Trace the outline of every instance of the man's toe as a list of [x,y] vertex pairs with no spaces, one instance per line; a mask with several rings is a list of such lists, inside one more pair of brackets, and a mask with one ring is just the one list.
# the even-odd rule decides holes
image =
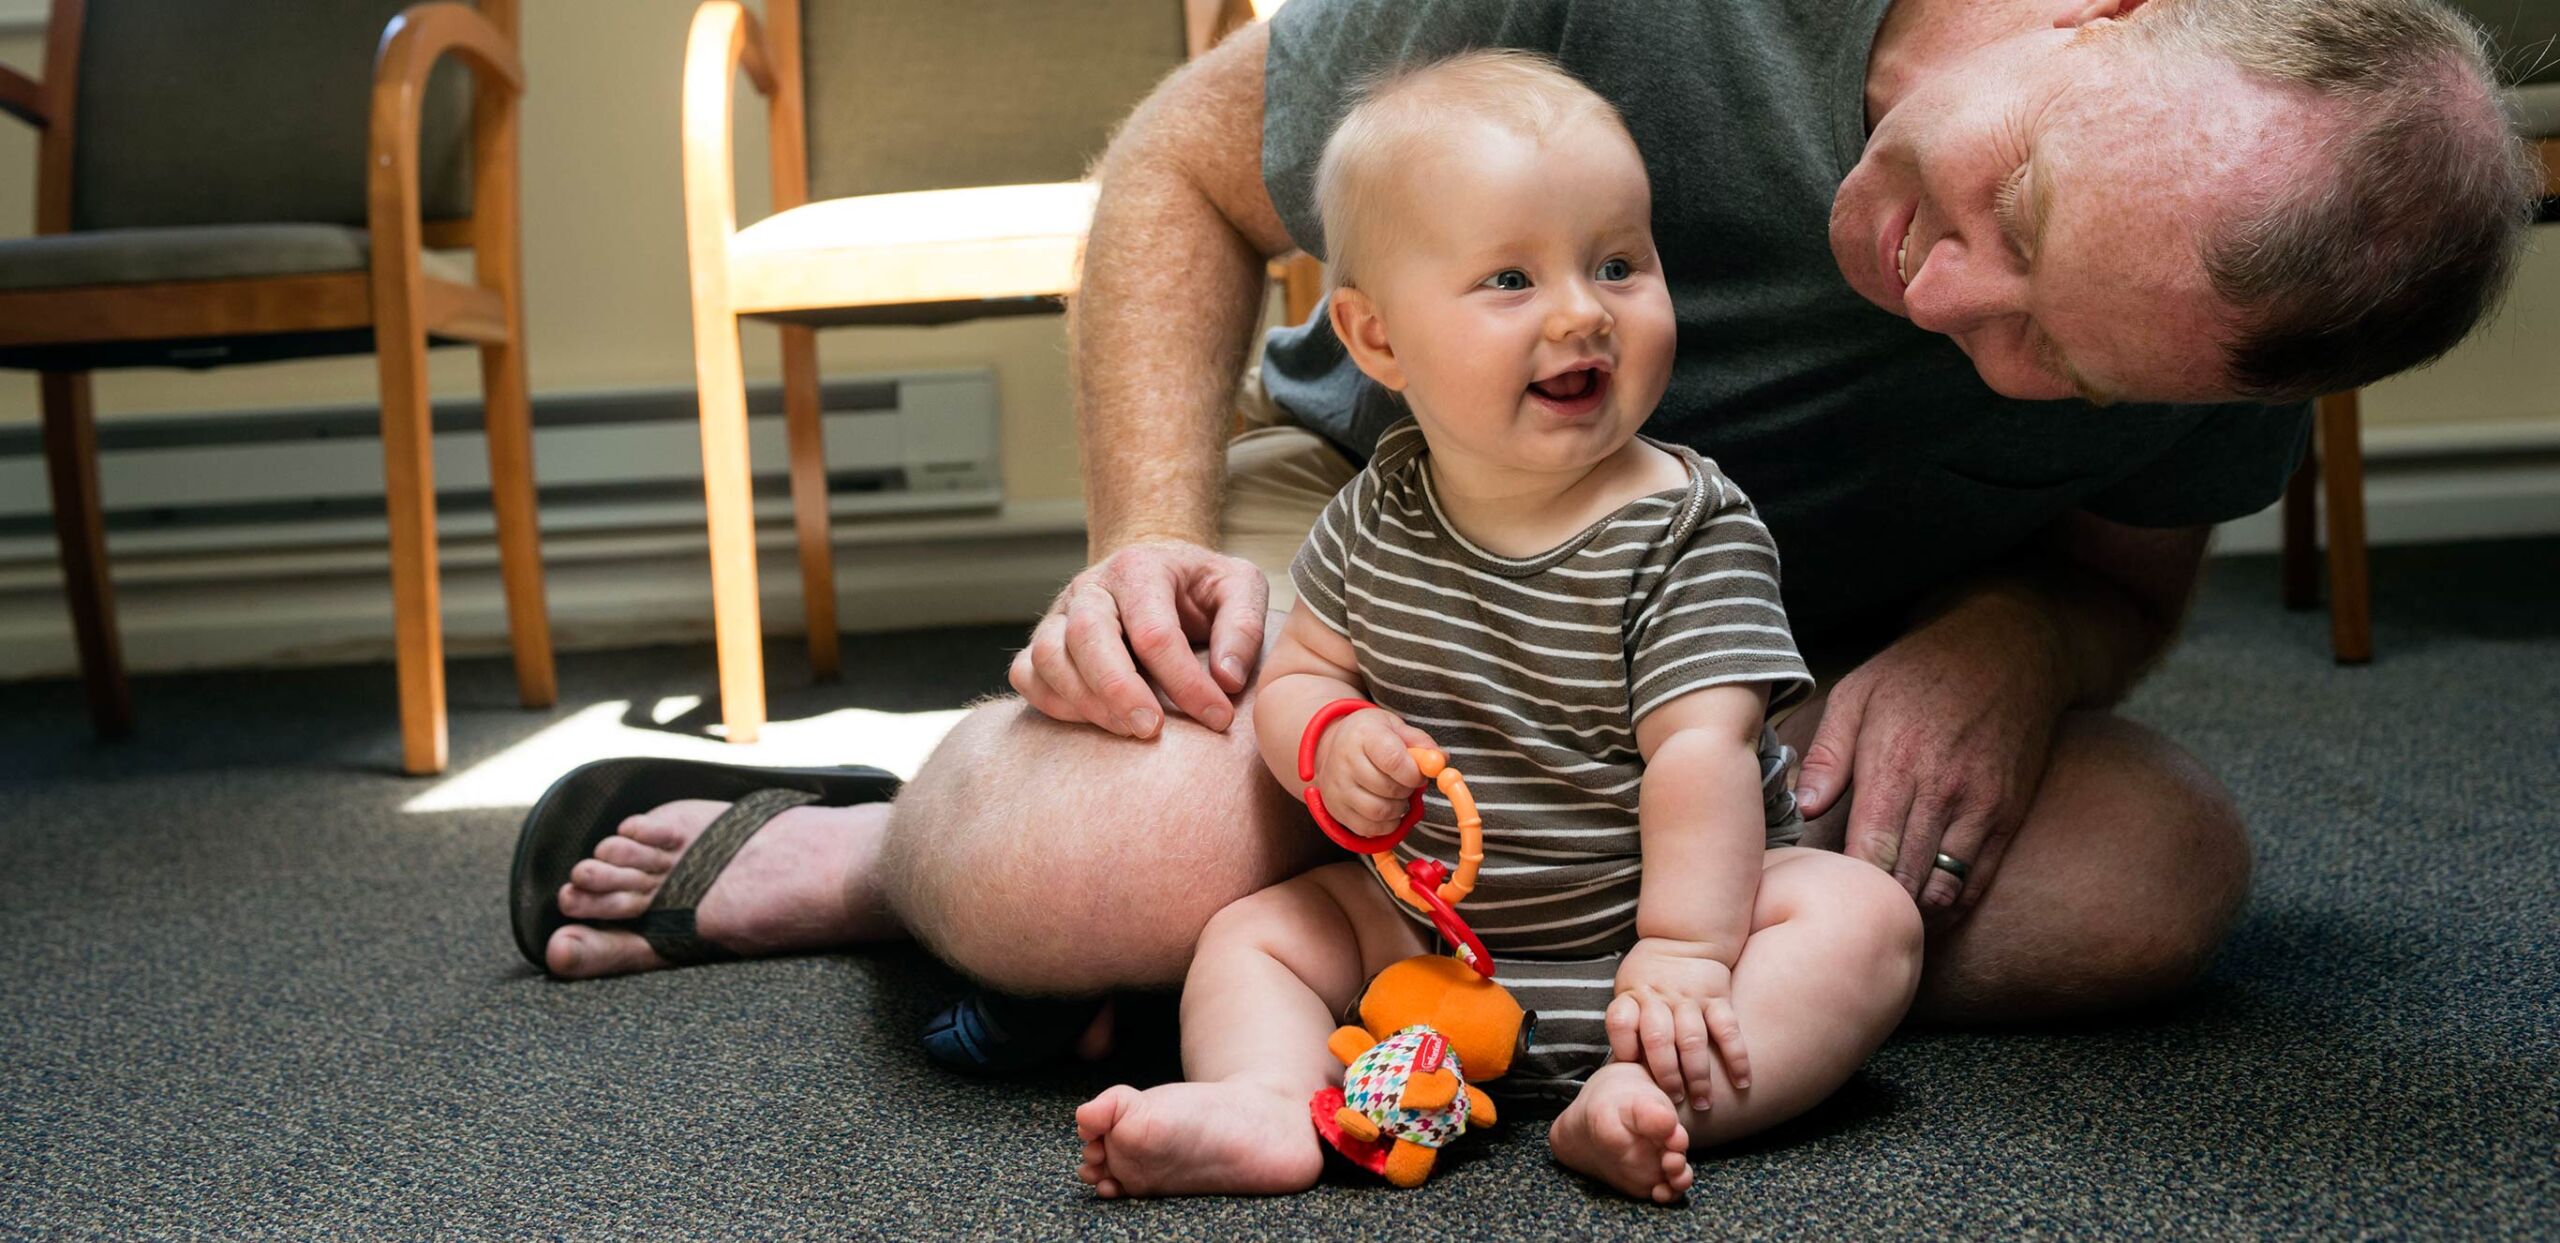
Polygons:
[[607,837],[596,846],[594,858],[615,866],[633,869],[661,877],[670,870],[675,856],[671,852],[648,845],[629,837],[617,835]]
[[546,964],[551,974],[564,978],[591,978],[650,969],[662,964],[653,950],[636,934],[570,925],[556,931],[546,948]]
[[570,879],[574,887],[594,893],[637,892],[653,892],[660,885],[662,878],[635,868],[609,863],[597,858],[589,858],[578,862],[572,869]]

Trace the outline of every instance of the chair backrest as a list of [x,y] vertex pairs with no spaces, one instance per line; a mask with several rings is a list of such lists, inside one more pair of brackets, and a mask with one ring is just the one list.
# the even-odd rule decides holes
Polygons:
[[[267,222],[365,223],[371,68],[384,27],[412,0],[86,0],[75,86],[72,229]],[[471,87],[465,66],[450,58],[436,69],[423,104],[421,155],[424,214],[429,220],[468,216]]]
[[1159,80],[1183,62],[1186,48],[1185,11],[1181,0],[802,0],[803,50],[811,198],[822,199],[908,190],[1078,180],[1116,126]]

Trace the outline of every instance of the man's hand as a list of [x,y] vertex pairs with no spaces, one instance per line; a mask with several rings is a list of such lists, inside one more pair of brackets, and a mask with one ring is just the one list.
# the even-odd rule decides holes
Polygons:
[[1350,713],[1325,730],[1319,742],[1315,779],[1328,812],[1345,828],[1361,837],[1377,837],[1392,832],[1408,811],[1411,795],[1426,782],[1409,748],[1437,749],[1430,738],[1381,707]]
[[[1807,818],[1822,815],[1856,785],[1843,851],[1892,872],[1933,920],[1973,908],[1987,888],[2041,781],[2058,722],[2070,699],[2064,663],[2051,657],[2050,627],[2022,600],[1972,601],[1906,636],[1836,683],[1803,761],[1797,797]],[[1967,867],[1964,879],[1934,865],[1941,852]]]
[[[1234,701],[1250,684],[1261,650],[1269,588],[1257,566],[1194,544],[1166,540],[1126,544],[1076,575],[1058,595],[1009,669],[1011,686],[1039,712],[1063,722],[1087,722],[1126,736],[1152,739],[1161,725],[1156,687],[1176,709],[1212,730],[1223,731],[1235,720]],[[1206,642],[1206,668],[1193,646]]]
[[1617,995],[1604,1012],[1613,1060],[1642,1063],[1665,1093],[1701,1112],[1711,1107],[1711,1066],[1720,1058],[1736,1090],[1750,1086],[1750,1064],[1732,999],[1732,966],[1701,943],[1644,937],[1626,954],[1616,975]]

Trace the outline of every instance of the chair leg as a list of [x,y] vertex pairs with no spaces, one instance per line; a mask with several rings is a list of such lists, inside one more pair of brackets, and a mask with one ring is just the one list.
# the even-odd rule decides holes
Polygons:
[[87,373],[44,373],[40,377],[43,434],[55,523],[80,664],[95,730],[102,739],[129,735],[133,724],[132,702],[123,664],[105,541],[90,379]]
[[2372,660],[2373,650],[2357,391],[2325,396],[2319,402],[2321,462],[2325,493],[2334,658],[2341,664],[2361,664]]
[[813,328],[787,324],[780,329],[791,488],[811,667],[814,676],[827,680],[839,675],[841,662],[824,443]]
[[532,434],[527,376],[521,345],[521,317],[510,296],[508,342],[481,347],[485,420],[499,549],[513,659],[521,704],[529,708],[545,708],[556,702],[556,673],[547,609],[532,458]]
[[696,289],[696,354],[705,489],[715,613],[715,633],[723,718],[730,743],[752,743],[766,720],[751,470],[738,321],[725,305],[704,306],[704,290]]
[[399,333],[377,321],[376,349],[381,382],[382,434],[389,525],[399,708],[404,771],[411,775],[441,774],[448,762],[448,735],[438,575],[431,418],[423,334]]
[[2317,540],[2315,529],[2315,491],[2318,482],[2319,456],[2316,448],[2308,449],[2289,481],[2283,497],[2281,533],[2282,597],[2286,609],[2307,610],[2318,605]]

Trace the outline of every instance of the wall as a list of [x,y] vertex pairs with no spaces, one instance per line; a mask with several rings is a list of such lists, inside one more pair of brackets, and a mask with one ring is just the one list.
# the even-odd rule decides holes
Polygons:
[[[680,188],[679,76],[694,0],[543,0],[523,6],[524,57],[530,86],[523,119],[524,232],[530,375],[535,391],[691,386],[693,380]],[[1027,501],[1073,498],[1079,493],[1060,318],[1038,317],[939,328],[838,331],[820,334],[822,366],[829,375],[953,366],[994,366],[1004,407],[1004,464],[1009,495]],[[363,356],[199,372],[131,371],[100,373],[97,388],[101,418],[372,401],[376,386],[372,360]],[[0,116],[0,237],[32,233],[34,141],[30,128]],[[740,219],[753,220],[767,212],[763,104],[742,80],[737,108]],[[431,379],[437,396],[467,396],[478,391],[475,354],[449,349],[435,355]],[[37,417],[34,379],[0,372],[0,422],[31,422]],[[19,30],[0,35],[0,60],[32,77],[41,75],[41,34]],[[751,381],[779,378],[773,332],[750,324],[744,349]]]

